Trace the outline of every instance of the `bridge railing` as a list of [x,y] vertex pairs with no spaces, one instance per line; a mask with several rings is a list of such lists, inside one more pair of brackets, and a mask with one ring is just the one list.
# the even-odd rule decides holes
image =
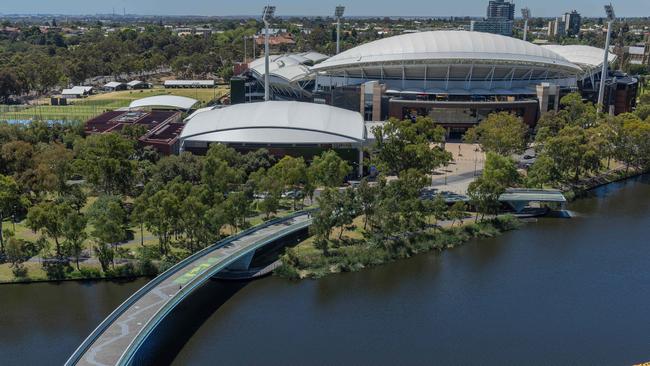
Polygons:
[[[137,362],[133,362],[133,358],[141,345],[149,336],[160,322],[183,300],[198,287],[221,270],[231,264],[243,255],[251,250],[255,250],[267,244],[284,237],[287,233],[294,232],[296,229],[292,227],[287,227],[267,237],[262,241],[257,243],[252,247],[242,248],[228,256],[232,259],[228,262],[223,262],[214,267],[203,272],[184,285],[181,290],[162,306],[143,326],[139,333],[132,340],[118,360],[117,365],[130,365],[137,364]],[[296,224],[301,227],[308,227],[310,222]]]
[[180,270],[184,268],[199,258],[235,241],[265,228],[284,222],[289,221],[305,214],[310,210],[305,210],[296,212],[287,216],[276,218],[256,226],[252,227],[223,239],[210,246],[189,256],[171,267],[167,270],[150,281],[127,299],[97,326],[92,332],[73,353],[65,364],[67,366],[72,366],[78,363],[91,346],[111,324],[129,308],[150,291]]

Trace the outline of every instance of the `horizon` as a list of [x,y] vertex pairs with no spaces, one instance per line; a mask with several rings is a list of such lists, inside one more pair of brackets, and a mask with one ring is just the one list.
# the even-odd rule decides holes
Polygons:
[[[181,4],[171,0],[144,0],[134,3],[127,0],[115,0],[89,4],[82,0],[62,0],[56,3],[43,0],[26,0],[21,2],[4,5],[0,16],[44,16],[49,15],[72,16],[91,16],[122,15],[133,16],[206,17],[259,17],[263,6],[269,3],[276,5],[278,17],[331,17],[335,6],[341,4],[346,6],[346,16],[357,18],[389,17],[394,18],[438,18],[461,17],[483,17],[489,0],[466,0],[462,2],[446,3],[444,9],[419,0],[404,0],[398,4],[391,2],[371,2],[371,0],[358,0],[352,4],[347,4],[343,1],[324,0],[316,4],[296,3],[291,0],[261,1],[249,1],[245,3],[209,2],[202,0],[187,0]],[[605,16],[603,6],[607,1],[597,5],[589,0],[575,0],[569,7],[563,0],[548,0],[542,4],[529,0],[530,4],[520,0],[515,2],[517,17],[522,7],[530,8],[533,17],[549,18],[561,15],[572,10],[577,10],[583,17],[598,18]],[[641,18],[650,16],[650,2],[643,0],[626,0],[614,3],[617,16],[623,18]],[[412,9],[404,12],[405,7]],[[397,14],[402,11],[407,14]]]

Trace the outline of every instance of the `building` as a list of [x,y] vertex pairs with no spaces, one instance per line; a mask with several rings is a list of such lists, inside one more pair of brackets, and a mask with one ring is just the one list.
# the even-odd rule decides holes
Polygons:
[[487,12],[487,19],[503,19],[513,21],[515,14],[515,4],[504,0],[491,0],[488,5]]
[[62,98],[71,98],[69,99],[77,98],[81,98],[92,94],[93,88],[94,87],[88,86],[74,86],[74,87],[62,90],[61,94]]
[[471,31],[498,34],[508,36],[512,35],[513,24],[515,11],[515,4],[504,0],[490,0],[487,9],[487,15],[485,19],[472,21],[470,27]]
[[149,89],[153,86],[151,84],[138,80],[134,80],[127,83],[127,88],[132,90],[145,89]]
[[[315,74],[311,72],[310,67],[327,59],[328,56],[315,52],[306,52],[293,54],[273,55],[269,56],[269,74],[270,92],[275,100],[311,100],[314,86]],[[240,79],[231,80],[231,95],[242,95],[242,98],[233,98],[234,103],[243,101],[250,102],[263,100],[264,92],[265,58],[263,57],[250,62],[245,68],[238,68]]]
[[563,20],[565,27],[565,34],[571,36],[575,36],[580,33],[581,23],[582,18],[580,14],[575,10],[565,13]]
[[177,110],[188,113],[192,112],[192,107],[196,105],[198,101],[188,97],[168,95],[162,95],[158,96],[152,96],[133,101],[130,103],[129,108],[132,109],[142,108],[172,110]]
[[125,109],[107,112],[86,122],[84,129],[85,133],[90,135],[115,132],[119,132],[128,126],[140,126],[145,133],[139,139],[139,143],[144,146],[152,146],[161,154],[170,154],[177,153],[179,149],[178,138],[184,125],[181,121],[181,112],[177,111],[166,111],[154,110],[150,111]]
[[[599,87],[601,79],[604,50],[599,48],[581,45],[570,45],[566,46],[554,45],[548,45],[543,47],[560,55],[569,61],[579,66],[583,71],[577,78],[578,87],[583,97],[584,98],[594,103],[598,102]],[[632,112],[636,105],[636,98],[638,90],[638,79],[623,73],[610,70],[605,81],[604,110],[614,114],[618,114]],[[616,63],[618,56],[610,52],[608,59],[610,63]]]
[[215,88],[215,80],[167,80],[163,83],[165,88]]
[[513,29],[513,21],[511,21],[500,19],[486,19],[482,20],[475,20],[471,21],[470,30],[473,32],[482,32],[487,33],[498,34],[508,36],[512,35]]
[[369,121],[380,121],[390,117],[400,118],[413,118],[417,116],[428,116],[447,129],[450,137],[457,137],[495,111],[509,111],[521,116],[528,125],[534,126],[540,114],[557,106],[560,95],[577,89],[577,77],[584,72],[581,68],[553,51],[518,39],[487,33],[456,31],[432,31],[391,37],[364,44],[336,55],[312,67],[316,75],[314,101],[358,111]]
[[264,148],[277,157],[288,156],[303,156],[307,161],[327,150],[335,150],[342,158],[351,162],[360,176],[363,168],[363,147],[366,137],[366,130],[363,119],[359,113],[324,105],[291,101],[270,101],[264,102],[240,104],[218,109],[209,109],[189,117],[180,137],[181,150],[201,154],[205,153],[211,144],[218,143],[230,146],[241,152],[246,152]]
[[566,27],[563,18],[558,18],[553,19],[555,20],[549,22],[548,27],[548,38],[563,37],[565,34]]
[[126,84],[120,82],[116,82],[114,81],[108,83],[103,86],[103,90],[108,92],[112,92],[117,91],[126,90],[127,86]]

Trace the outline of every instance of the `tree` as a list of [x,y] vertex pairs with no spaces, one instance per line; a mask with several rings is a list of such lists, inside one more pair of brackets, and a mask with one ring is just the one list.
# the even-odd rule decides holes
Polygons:
[[360,212],[364,218],[364,225],[363,229],[366,230],[369,222],[375,213],[376,197],[378,193],[378,189],[375,187],[370,185],[367,179],[365,178],[361,180],[356,192],[359,203]]
[[466,210],[466,206],[465,202],[460,201],[456,201],[449,209],[448,214],[449,219],[452,220],[451,225],[453,227],[456,221],[460,221],[462,225],[463,218],[464,219],[465,218]]
[[452,157],[442,146],[444,140],[445,132],[443,128],[435,125],[430,118],[418,117],[415,121],[407,120],[400,121],[392,118],[384,125],[376,128],[374,132],[376,143],[372,158],[378,167],[386,174],[400,174],[410,169],[416,169],[426,174],[430,173],[434,170],[449,163]]
[[80,140],[75,146],[76,161],[87,180],[98,190],[107,194],[126,194],[130,193],[135,170],[135,161],[130,160],[135,154],[134,142],[115,133],[92,135],[83,140]]
[[488,152],[483,173],[483,177],[487,179],[495,182],[505,188],[512,187],[520,183],[521,178],[517,170],[516,164],[512,158],[496,154],[497,153]]
[[63,224],[65,217],[73,210],[70,206],[63,203],[49,201],[45,201],[31,208],[28,213],[26,223],[28,227],[34,231],[40,231],[45,235],[54,240],[56,247],[56,255],[59,259],[63,258],[63,253],[61,247],[60,239],[63,235]]
[[285,189],[292,190],[293,208],[295,210],[297,206],[297,202],[302,192],[308,178],[307,175],[307,170],[303,157],[296,158],[285,156],[269,170],[269,175],[281,183]]
[[477,211],[477,220],[479,212],[483,217],[487,214],[496,214],[500,206],[499,197],[507,188],[512,187],[520,182],[520,177],[514,162],[511,158],[491,152],[488,152],[486,161],[482,176],[481,176],[469,185],[468,194],[470,201]]
[[79,266],[80,257],[84,248],[84,243],[88,236],[86,232],[87,219],[83,214],[71,210],[66,216],[63,221],[62,235],[64,239],[63,245],[66,253],[74,257],[77,269],[80,270],[80,264]]
[[203,164],[202,177],[202,182],[208,186],[213,192],[223,195],[236,188],[236,185],[242,184],[244,177],[244,171],[238,167],[241,156],[233,149],[221,144],[213,144],[208,151]]
[[250,215],[251,209],[250,210],[251,202],[244,192],[231,192],[224,203],[224,211],[227,221],[233,228],[236,231],[247,226],[246,218]]
[[7,241],[6,250],[6,256],[9,263],[11,263],[12,271],[15,277],[21,278],[26,276],[27,270],[23,264],[28,258],[28,256],[24,241],[11,236]]
[[[97,244],[95,249],[99,257],[103,257],[105,259],[109,258],[114,267],[114,251],[118,243],[124,241],[127,236],[127,216],[120,198],[116,196],[103,195],[96,200],[88,210],[89,223],[94,227],[91,233]],[[103,270],[106,271],[106,267],[102,264]]]
[[528,128],[519,117],[507,112],[491,113],[487,118],[478,125],[468,130],[465,136],[465,141],[472,143],[478,143],[485,152],[492,152],[506,156],[520,152],[524,150],[526,146],[526,142],[525,138]]
[[317,184],[327,187],[339,187],[343,182],[345,177],[350,173],[351,169],[350,165],[345,160],[341,159],[335,151],[329,150],[315,157],[308,170],[309,177]]
[[590,144],[589,133],[593,133],[593,131],[589,132],[581,127],[572,125],[564,128],[554,137],[548,139],[543,148],[542,153],[546,155],[553,160],[556,170],[562,174],[572,176],[577,182],[582,172],[597,171],[600,167],[601,163],[598,149],[592,144]]
[[3,221],[8,218],[13,216],[17,208],[21,207],[23,202],[21,199],[20,191],[18,185],[12,177],[5,176],[0,174],[0,253],[4,253],[5,249],[4,247],[3,226]]
[[437,231],[438,222],[448,218],[448,208],[446,203],[442,195],[438,194],[434,199],[434,200],[429,202],[430,207],[429,208],[431,214],[436,221],[436,225],[434,227],[434,233],[436,229]]
[[528,170],[526,178],[526,185],[529,187],[535,187],[542,188],[546,184],[551,183],[556,180],[559,176],[555,169],[554,161],[548,156],[542,153]]
[[22,93],[22,86],[16,77],[12,70],[3,68],[0,72],[0,103],[4,104],[8,103],[9,99],[12,95],[18,95]]

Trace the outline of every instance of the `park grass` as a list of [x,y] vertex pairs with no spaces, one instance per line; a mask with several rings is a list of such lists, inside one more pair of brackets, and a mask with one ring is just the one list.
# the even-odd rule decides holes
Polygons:
[[55,121],[77,121],[84,122],[107,111],[125,107],[135,100],[147,97],[165,95],[185,96],[199,100],[199,107],[205,106],[211,101],[224,95],[229,91],[226,87],[211,89],[199,88],[177,89],[156,88],[144,90],[134,90],[113,92],[94,95],[83,99],[69,99],[69,105],[63,106],[51,106],[47,100],[41,100],[39,105],[29,106],[0,106],[0,120],[32,120]]

